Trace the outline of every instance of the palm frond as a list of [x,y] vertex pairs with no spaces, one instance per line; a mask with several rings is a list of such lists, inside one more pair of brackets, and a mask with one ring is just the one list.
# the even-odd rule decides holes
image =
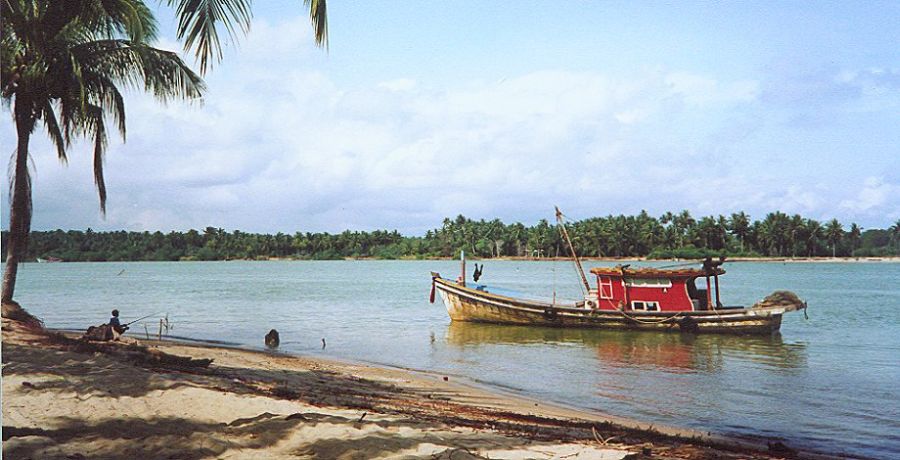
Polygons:
[[304,4],[309,7],[310,13],[310,19],[314,29],[315,41],[318,46],[328,49],[328,34],[327,13],[326,0],[304,0]]
[[222,47],[219,36],[219,26],[224,27],[231,42],[235,42],[237,38],[237,30],[245,33],[249,30],[252,17],[251,0],[166,0],[169,6],[176,5],[176,13],[179,19],[177,30],[178,39],[183,39],[185,52],[194,49],[195,58],[199,61],[201,75],[211,68],[213,61],[219,62],[222,57]]
[[195,73],[180,59],[176,53],[157,49],[145,44],[119,39],[115,40],[102,40],[86,43],[73,48],[73,54],[81,64],[80,68],[102,76],[110,81],[149,91],[162,101],[167,101],[174,98],[195,99],[202,97],[205,86],[201,78]]
[[136,45],[131,48],[140,58],[142,64],[145,89],[155,95],[159,100],[166,101],[173,98],[200,99],[205,89],[205,85],[201,77],[195,73],[180,59],[176,53],[157,49],[146,45]]
[[157,38],[157,27],[155,19],[151,11],[143,0],[67,0],[50,2],[42,19],[43,35],[53,37],[65,30],[74,26],[81,30],[85,30],[101,37],[113,37],[123,35],[132,40],[151,42]]
[[44,124],[53,143],[57,150],[58,157],[61,162],[67,163],[67,158],[66,149],[69,144],[65,136],[63,135],[56,117],[55,112],[50,101],[46,101],[43,108],[42,113]]

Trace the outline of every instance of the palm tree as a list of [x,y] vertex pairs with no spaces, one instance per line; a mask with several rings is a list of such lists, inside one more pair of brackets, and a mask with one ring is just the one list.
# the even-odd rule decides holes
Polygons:
[[740,244],[740,252],[743,253],[744,249],[744,241],[750,230],[750,225],[749,216],[743,212],[732,214],[729,222],[729,226],[731,233],[738,237]]
[[825,235],[829,243],[832,247],[833,257],[836,257],[836,245],[842,240],[843,236],[843,229],[841,223],[837,219],[833,219],[827,223],[825,227]]
[[[3,315],[16,314],[26,319],[30,317],[13,300],[18,264],[27,249],[31,220],[31,178],[27,167],[29,141],[39,120],[43,122],[62,162],[67,160],[66,151],[74,137],[84,136],[94,139],[94,176],[100,200],[101,212],[105,214],[106,190],[103,172],[103,159],[107,144],[106,117],[111,116],[124,140],[125,134],[125,109],[120,87],[141,87],[163,101],[176,98],[198,99],[203,91],[203,82],[175,54],[149,46],[157,36],[155,19],[143,0],[71,0],[64,2],[45,0],[3,0],[0,11],[3,18],[0,60],[3,101],[11,106],[17,132],[17,147],[11,179],[10,233],[7,242],[7,258],[2,285]],[[247,32],[251,16],[250,0],[167,0],[168,6],[175,6],[179,17],[178,38],[184,40],[185,50],[194,49],[202,73],[222,56],[218,33],[223,27],[233,41],[236,37],[236,27]],[[325,0],[303,0],[309,8],[317,45],[327,47],[327,12]]]
[[672,217],[672,223],[676,229],[676,234],[678,238],[678,248],[683,247],[683,238],[693,232],[696,222],[688,210],[682,210],[680,213]]
[[700,219],[696,226],[697,235],[698,237],[699,247],[710,249],[715,249],[715,242],[717,231],[716,220],[711,216],[705,216]]
[[823,228],[819,222],[809,218],[806,222],[806,228],[805,232],[807,237],[806,242],[808,256],[816,256],[815,251],[820,239],[823,237]]
[[17,145],[12,176],[9,244],[2,288],[2,302],[14,308],[13,297],[19,259],[25,253],[31,220],[31,180],[27,166],[30,139],[39,121],[44,123],[60,161],[66,162],[66,151],[73,138],[81,136],[92,138],[94,145],[94,177],[100,201],[101,212],[105,212],[106,192],[103,171],[103,160],[107,144],[106,117],[112,117],[121,136],[125,137],[125,109],[120,87],[142,87],[163,101],[175,98],[197,99],[202,95],[203,83],[174,53],[160,50],[148,45],[155,39],[156,25],[151,12],[142,2],[124,0],[103,2],[83,1],[59,2],[47,0],[4,0],[2,4],[3,27],[2,32],[2,95],[4,102],[11,105],[17,132]]
[[722,215],[719,215],[716,221],[716,233],[715,235],[718,247],[716,249],[726,249],[728,245],[728,236],[727,231],[728,225],[728,221],[726,217]]
[[799,214],[795,214],[788,220],[785,232],[786,237],[791,249],[791,256],[792,258],[796,256],[796,244],[798,240],[798,233],[801,233],[801,240],[802,238],[802,233],[805,229],[805,223],[803,218]]
[[899,241],[900,241],[900,218],[889,229],[890,240],[893,245]]
[[847,235],[851,246],[851,255],[856,248],[861,238],[861,234],[862,230],[856,223],[852,223],[851,228]]

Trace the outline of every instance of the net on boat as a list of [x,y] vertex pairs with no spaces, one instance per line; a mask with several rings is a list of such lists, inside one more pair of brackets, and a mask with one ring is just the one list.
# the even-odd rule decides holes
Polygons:
[[776,291],[753,305],[753,308],[762,308],[779,307],[783,308],[794,307],[798,307],[803,305],[803,301],[794,293],[790,291]]

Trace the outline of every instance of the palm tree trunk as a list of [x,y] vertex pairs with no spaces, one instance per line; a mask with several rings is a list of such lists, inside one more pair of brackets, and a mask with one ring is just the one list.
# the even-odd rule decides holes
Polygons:
[[[2,303],[15,305],[12,300],[15,288],[18,265],[27,248],[27,241],[30,230],[31,216],[31,196],[30,183],[27,166],[28,156],[28,145],[35,121],[28,102],[17,100],[15,106],[18,140],[15,163],[10,211],[10,230],[7,245],[7,256],[5,269],[2,282]],[[7,305],[3,306],[3,316],[7,316]]]

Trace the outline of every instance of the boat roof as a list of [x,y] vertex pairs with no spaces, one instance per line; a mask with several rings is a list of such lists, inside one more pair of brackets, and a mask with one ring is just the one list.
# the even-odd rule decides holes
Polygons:
[[710,275],[722,275],[726,271],[718,266],[707,271],[703,269],[692,269],[688,268],[672,269],[661,269],[649,267],[631,268],[619,266],[613,267],[596,267],[591,269],[590,272],[596,275],[635,278],[692,278]]

